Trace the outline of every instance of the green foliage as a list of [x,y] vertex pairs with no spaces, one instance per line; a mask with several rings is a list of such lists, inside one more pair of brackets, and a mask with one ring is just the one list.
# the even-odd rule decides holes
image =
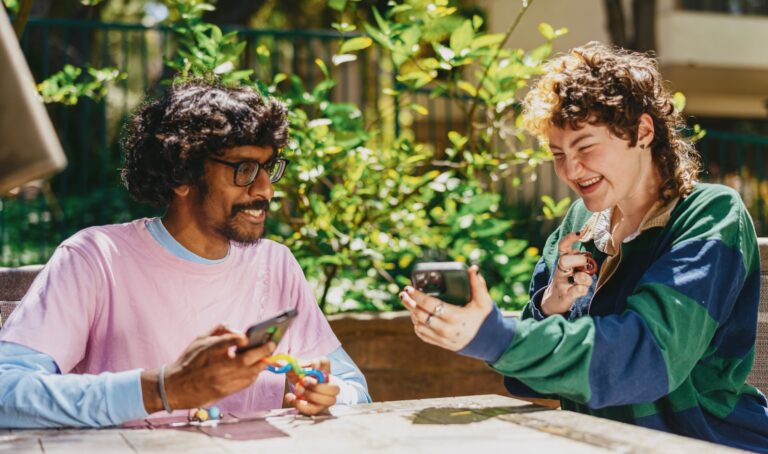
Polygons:
[[[284,100],[289,110],[291,139],[284,153],[292,162],[277,189],[269,229],[272,237],[290,247],[316,290],[322,307],[326,312],[394,309],[400,307],[396,292],[409,282],[410,270],[418,260],[456,260],[478,264],[491,287],[491,295],[503,308],[518,309],[526,302],[529,279],[539,253],[523,236],[525,230],[520,221],[524,216],[502,203],[502,182],[513,179],[512,168],[520,162],[530,170],[547,158],[546,151],[533,147],[519,129],[519,92],[530,78],[541,72],[541,64],[551,51],[551,40],[564,32],[542,24],[543,45],[530,51],[504,47],[514,26],[505,35],[484,32],[482,17],[463,17],[446,1],[406,0],[381,11],[372,9],[370,22],[351,24],[350,11],[360,6],[357,0],[332,1],[329,5],[339,12],[337,53],[329,61],[315,60],[323,78],[310,83],[296,74],[270,73],[270,50],[263,43],[254,50],[260,80],[254,80],[254,70],[240,68],[246,41],[202,20],[202,15],[214,6],[201,0],[169,0],[169,21],[177,51],[165,63],[182,78],[205,77],[227,84],[244,84]],[[383,70],[393,70],[397,82],[386,90],[381,103],[391,107],[371,114],[359,106],[336,100],[336,66],[348,64],[375,47]],[[409,111],[425,115],[429,113],[417,100],[416,93],[447,100],[463,112],[467,128],[448,132],[446,149],[415,141],[407,130],[393,137],[395,113]],[[41,89],[45,96],[65,102],[89,91],[76,68],[66,68]],[[555,203],[546,203],[551,217],[560,215],[564,202]]]
[[178,11],[178,20],[171,23],[171,27],[178,39],[178,47],[175,58],[166,61],[167,65],[176,70],[181,78],[205,75],[214,75],[223,83],[229,85],[247,82],[252,74],[253,70],[234,70],[248,42],[239,40],[236,30],[225,34],[217,25],[204,22],[202,18],[203,13],[214,9],[213,4],[191,0],[169,0],[169,5]]
[[549,195],[545,195],[540,198],[544,204],[543,211],[546,220],[552,220],[564,216],[567,210],[571,203],[571,197],[566,197],[562,199],[558,202],[555,202]]
[[20,4],[19,0],[3,0],[4,5],[8,10],[10,12],[13,14],[17,14],[19,10]]
[[52,75],[36,86],[45,103],[60,103],[68,105],[76,105],[79,99],[84,97],[97,101],[106,95],[109,83],[123,79],[127,76],[115,68],[109,67],[100,69],[89,67],[85,67],[85,74],[81,68],[66,64],[62,70]]
[[[503,47],[508,36],[483,32],[481,17],[463,18],[446,2],[406,1],[383,12],[372,10],[374,22],[361,24],[368,36],[347,35],[357,27],[341,20],[334,25],[340,33],[338,49],[331,62],[335,67],[356,60],[358,54],[378,45],[392,61],[399,84],[388,91],[396,109],[405,108],[427,115],[426,108],[411,100],[414,92],[426,90],[431,96],[449,98],[471,118],[465,131],[450,131],[448,150],[438,150],[431,144],[416,143],[406,135],[387,141],[381,128],[394,118],[366,118],[360,106],[336,101],[333,94],[336,83],[326,61],[315,60],[324,78],[310,87],[296,74],[280,74],[254,81],[252,71],[237,68],[245,45],[235,32],[224,34],[217,26],[202,21],[202,13],[213,6],[199,1],[172,0],[171,5],[177,12],[170,25],[180,45],[175,57],[166,62],[183,77],[214,77],[226,84],[248,84],[265,93],[283,98],[289,109],[291,140],[285,152],[291,162],[284,180],[277,189],[270,229],[272,236],[290,247],[318,292],[320,303],[326,312],[353,310],[386,310],[398,307],[397,290],[408,283],[410,269],[418,259],[452,259],[479,264],[492,287],[492,295],[505,308],[520,308],[527,300],[527,285],[539,252],[514,234],[518,222],[502,209],[498,186],[491,183],[507,177],[513,164],[521,161],[532,167],[545,158],[542,150],[531,148],[515,123],[518,113],[517,94],[531,76],[541,73],[541,63],[551,50],[551,40],[563,33],[543,24],[544,45],[530,52]],[[329,5],[342,13],[357,6],[354,1],[336,1]],[[267,64],[270,53],[266,47],[256,49],[260,63]],[[562,212],[563,201],[550,207],[552,217]]]

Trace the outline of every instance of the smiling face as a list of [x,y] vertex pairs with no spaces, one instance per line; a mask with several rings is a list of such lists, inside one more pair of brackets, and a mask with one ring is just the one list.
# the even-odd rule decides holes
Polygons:
[[[208,160],[205,164],[204,176],[200,185],[192,188],[190,194],[192,201],[190,213],[197,228],[207,235],[246,244],[257,242],[264,234],[269,202],[275,193],[267,171],[260,170],[253,183],[245,187],[235,185],[234,180],[235,169],[224,164]],[[225,150],[216,158],[233,163],[250,160],[264,164],[275,155],[271,147],[249,146],[240,146]]]
[[553,127],[549,133],[549,146],[554,156],[555,170],[558,177],[571,187],[583,200],[587,209],[593,212],[601,211],[617,205],[625,212],[631,211],[635,207],[645,207],[658,191],[658,180],[650,149],[643,146],[652,140],[652,123],[650,133],[641,120],[639,140],[637,146],[630,146],[630,142],[613,135],[606,126],[587,124],[578,129]]

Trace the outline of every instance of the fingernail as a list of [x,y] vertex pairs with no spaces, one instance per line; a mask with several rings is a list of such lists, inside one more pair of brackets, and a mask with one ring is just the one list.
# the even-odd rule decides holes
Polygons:
[[576,235],[579,236],[581,235],[581,231],[579,231],[575,232]]
[[413,293],[414,289],[414,288],[410,286],[406,286],[405,288],[405,292],[409,294]]
[[399,299],[402,301],[404,299],[405,295],[402,291],[399,295]]

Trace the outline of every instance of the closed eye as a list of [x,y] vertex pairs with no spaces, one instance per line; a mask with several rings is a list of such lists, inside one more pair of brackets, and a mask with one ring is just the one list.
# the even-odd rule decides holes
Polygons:
[[580,152],[584,152],[589,151],[594,148],[594,146],[597,144],[588,144],[578,148],[579,153]]

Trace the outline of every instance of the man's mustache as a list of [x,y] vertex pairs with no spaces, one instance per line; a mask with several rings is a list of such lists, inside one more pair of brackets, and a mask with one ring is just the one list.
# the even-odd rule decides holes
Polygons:
[[270,200],[266,200],[260,199],[261,200],[256,200],[247,204],[234,205],[232,210],[233,214],[243,210],[257,210],[262,209],[268,212]]

